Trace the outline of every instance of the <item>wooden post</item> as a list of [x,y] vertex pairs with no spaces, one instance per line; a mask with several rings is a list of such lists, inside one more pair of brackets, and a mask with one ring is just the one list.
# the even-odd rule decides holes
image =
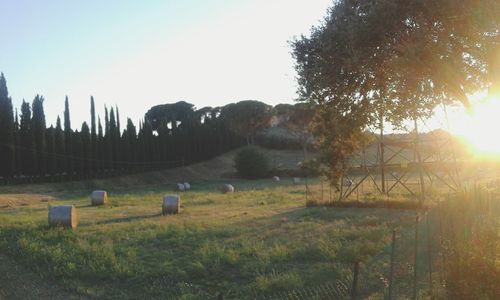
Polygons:
[[418,258],[418,235],[419,217],[417,213],[415,224],[415,232],[414,251],[414,265],[413,284],[413,299],[416,300],[417,298],[417,272],[418,266],[417,268]]
[[329,186],[329,200],[331,203],[332,199],[332,185],[330,181]]
[[352,300],[356,300],[358,297],[357,292],[358,294],[358,285],[359,267],[359,261],[356,261],[354,265],[353,281],[352,283],[351,296]]
[[322,203],[324,199],[323,197],[324,195],[323,186],[323,179],[321,176],[321,199]]
[[184,157],[182,157],[182,169],[181,173],[182,173],[181,175],[182,179],[181,177],[181,182],[183,183],[185,182],[184,171],[185,164],[184,159]]
[[343,199],[343,188],[344,178],[343,174],[341,174],[340,181],[340,186],[339,201],[342,201]]
[[391,300],[392,300],[393,282],[393,278],[394,262],[395,248],[396,232],[397,231],[393,230],[392,235],[391,251],[390,264],[389,284],[389,292],[388,299]]
[[380,122],[380,145],[379,143],[380,151],[380,163],[381,181],[381,185],[382,193],[386,194],[385,181],[385,168],[384,147],[384,123],[383,116],[381,113]]
[[306,203],[306,207],[308,204],[308,181],[307,170],[305,170],[305,191]]

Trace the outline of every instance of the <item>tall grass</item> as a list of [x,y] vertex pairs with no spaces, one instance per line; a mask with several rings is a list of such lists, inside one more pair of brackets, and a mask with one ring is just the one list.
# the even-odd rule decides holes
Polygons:
[[222,291],[228,299],[252,299],[259,295],[312,286],[342,278],[351,272],[351,262],[378,252],[389,243],[390,228],[404,220],[411,220],[411,216],[407,211],[385,210],[360,210],[316,207],[306,208],[301,187],[279,185],[268,180],[267,186],[263,181],[236,183],[237,193],[226,195],[210,191],[216,188],[195,186],[193,191],[182,194],[183,210],[179,215],[164,217],[160,216],[161,200],[165,190],[140,190],[118,193],[111,191],[110,204],[100,207],[88,206],[88,196],[75,195],[54,202],[64,204],[72,203],[78,207],[79,227],[72,231],[47,228],[47,203],[0,209],[0,250],[13,260],[45,278],[50,277],[58,281],[64,281],[67,287],[84,297],[116,298],[208,299]]
[[500,258],[499,254],[500,246],[499,224],[500,218],[500,194],[495,191],[489,191],[475,187],[469,191],[461,193],[442,203],[439,208],[441,233],[442,239],[443,267],[445,274],[445,285],[448,299],[500,299]]

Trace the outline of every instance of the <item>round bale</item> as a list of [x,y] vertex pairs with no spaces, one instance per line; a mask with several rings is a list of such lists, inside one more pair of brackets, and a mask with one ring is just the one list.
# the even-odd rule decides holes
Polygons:
[[273,176],[272,179],[274,182],[279,182],[280,180],[281,179],[277,176]]
[[297,177],[294,177],[293,179],[293,183],[296,184],[300,184],[301,182],[301,178]]
[[48,216],[49,227],[56,227],[73,228],[77,228],[77,215],[76,208],[72,205],[62,205],[58,206],[53,206],[49,207],[49,211]]
[[222,193],[226,194],[227,193],[233,193],[234,191],[234,187],[230,184],[225,184],[220,188],[222,189],[220,189]]
[[176,214],[180,212],[180,196],[178,195],[164,195],[163,200],[162,211],[162,215],[171,214]]
[[176,191],[185,191],[185,187],[183,183],[176,183],[175,188]]
[[187,182],[185,182],[183,183],[185,190],[190,190],[191,188],[190,184]]
[[91,205],[93,206],[97,206],[106,204],[108,200],[107,193],[106,191],[100,190],[95,190],[97,191],[93,191],[91,195]]

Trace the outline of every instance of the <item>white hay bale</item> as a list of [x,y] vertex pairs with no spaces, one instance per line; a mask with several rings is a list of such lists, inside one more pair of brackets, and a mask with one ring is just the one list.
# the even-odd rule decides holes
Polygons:
[[162,215],[171,214],[176,214],[180,212],[180,205],[181,207],[180,200],[180,196],[178,195],[165,195],[163,196]]
[[91,195],[91,205],[94,206],[102,205],[106,204],[108,200],[107,193],[106,191],[100,190],[95,190],[97,191],[93,191]]
[[191,185],[187,182],[185,182],[183,183],[185,190],[190,190],[191,189]]
[[233,193],[234,191],[234,187],[230,184],[225,184],[220,188],[221,192],[225,194],[226,193]]
[[297,177],[294,177],[293,179],[293,183],[296,184],[300,184],[301,182],[301,178]]
[[178,191],[184,191],[186,190],[184,184],[182,183],[177,183],[175,186],[175,190]]
[[56,227],[73,228],[77,228],[77,215],[76,208],[72,205],[63,205],[59,206],[53,206],[49,207],[49,211],[48,216],[49,227]]
[[280,180],[281,179],[277,176],[273,176],[272,179],[274,182],[279,182]]

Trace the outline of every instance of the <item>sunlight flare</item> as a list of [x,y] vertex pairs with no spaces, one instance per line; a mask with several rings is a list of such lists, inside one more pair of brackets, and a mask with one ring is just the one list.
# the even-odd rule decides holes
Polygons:
[[452,131],[456,131],[457,135],[465,139],[475,153],[480,156],[500,156],[500,139],[498,138],[500,126],[500,97],[490,97],[485,100],[475,104],[471,112],[465,114],[462,121],[457,128],[453,128]]

